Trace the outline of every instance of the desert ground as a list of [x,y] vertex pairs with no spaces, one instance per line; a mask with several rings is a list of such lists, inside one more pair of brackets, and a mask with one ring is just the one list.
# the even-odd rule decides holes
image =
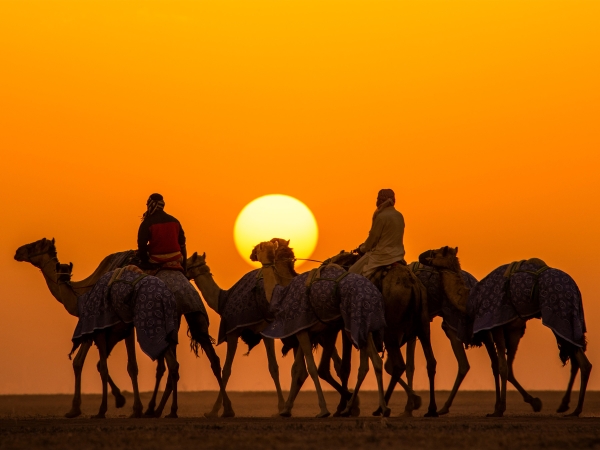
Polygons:
[[[83,416],[75,419],[64,419],[61,415],[70,408],[70,395],[38,395],[0,396],[0,449],[60,448],[65,449],[109,449],[114,450],[130,448],[163,449],[205,448],[210,449],[327,449],[407,448],[414,449],[461,448],[562,448],[600,448],[600,392],[588,392],[584,412],[580,418],[564,418],[554,412],[563,394],[555,391],[531,393],[543,399],[544,407],[541,413],[533,413],[516,392],[509,392],[507,412],[504,418],[486,418],[485,414],[493,410],[494,392],[459,392],[450,414],[436,419],[422,418],[428,393],[421,392],[425,405],[411,418],[397,417],[403,411],[404,393],[396,393],[391,402],[392,417],[385,419],[370,416],[377,405],[376,392],[362,392],[361,397],[361,416],[357,418],[338,418],[316,419],[312,417],[318,412],[316,392],[301,392],[296,403],[293,419],[272,418],[276,405],[276,395],[270,392],[230,392],[237,417],[230,419],[205,419],[202,414],[209,410],[216,396],[215,392],[180,392],[179,419],[129,419],[133,396],[126,392],[127,403],[123,409],[116,409],[111,399],[106,420],[95,420],[88,418],[98,410],[100,395],[83,395]],[[333,411],[338,400],[335,392],[326,392],[329,409]],[[448,392],[437,392],[438,406],[445,400]],[[141,400],[147,405],[150,394],[144,393]]]

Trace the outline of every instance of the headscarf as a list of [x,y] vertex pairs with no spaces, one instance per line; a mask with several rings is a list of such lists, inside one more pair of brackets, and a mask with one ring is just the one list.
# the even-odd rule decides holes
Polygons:
[[164,210],[165,203],[162,194],[154,193],[148,198],[147,203],[147,210],[144,214],[142,220],[150,216],[159,210]]
[[381,204],[382,203],[386,200],[391,199],[392,201],[392,205],[395,204],[395,194],[393,190],[391,189],[381,189],[378,194],[378,200],[381,200]]

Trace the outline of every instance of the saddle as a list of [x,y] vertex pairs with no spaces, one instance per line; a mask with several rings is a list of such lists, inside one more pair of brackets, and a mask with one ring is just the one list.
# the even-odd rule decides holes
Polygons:
[[407,266],[407,263],[403,260],[401,260],[385,266],[381,266],[375,269],[375,270],[368,278],[378,289],[381,293],[383,288],[383,281],[390,271],[395,268],[399,266]]

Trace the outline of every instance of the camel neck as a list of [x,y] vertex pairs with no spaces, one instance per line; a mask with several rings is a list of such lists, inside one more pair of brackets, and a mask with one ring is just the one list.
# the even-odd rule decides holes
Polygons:
[[276,278],[277,283],[285,287],[290,284],[293,279],[297,274],[291,270],[290,262],[286,260],[287,261],[275,261],[275,271],[272,270],[272,272],[277,272],[273,274]]
[[78,298],[72,288],[65,283],[58,283],[58,276],[56,272],[56,264],[51,260],[59,261],[55,258],[48,255],[44,255],[41,265],[42,274],[51,293],[57,301],[59,301],[71,315],[78,316],[78,309],[77,304]]
[[212,274],[208,272],[197,276],[193,278],[204,299],[209,307],[216,312],[219,313],[218,309],[219,297],[221,289],[220,288],[215,281]]
[[262,269],[264,284],[264,288],[267,300],[270,304],[272,297],[273,291],[276,284],[281,284],[281,278],[275,274],[274,266],[267,266]]
[[441,270],[442,285],[447,299],[458,309],[463,312],[466,312],[466,309],[470,291],[461,275],[460,270],[458,273],[452,270]]

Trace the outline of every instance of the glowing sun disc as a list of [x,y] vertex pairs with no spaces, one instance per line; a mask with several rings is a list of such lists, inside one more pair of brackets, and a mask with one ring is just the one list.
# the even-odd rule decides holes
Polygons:
[[[234,240],[237,248],[243,259],[253,266],[260,266],[260,264],[250,261],[249,257],[252,250],[259,242],[267,241],[275,237],[290,240],[290,245],[294,250],[296,258],[309,258],[316,246],[318,238],[318,230],[317,223],[313,214],[305,204],[295,198],[285,195],[274,194],[260,197],[247,204],[238,215],[234,228]],[[303,261],[297,261],[296,266],[300,265]]]

